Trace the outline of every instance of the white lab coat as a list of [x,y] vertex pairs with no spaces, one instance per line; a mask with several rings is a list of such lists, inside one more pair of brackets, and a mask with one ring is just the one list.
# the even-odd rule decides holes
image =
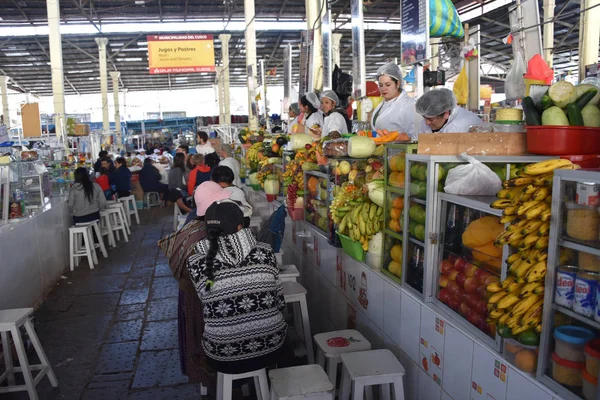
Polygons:
[[228,167],[233,171],[234,175],[234,179],[233,184],[237,187],[241,188],[240,171],[240,164],[235,158],[231,157],[227,157],[220,161],[219,166],[224,166]]
[[337,131],[341,134],[345,134],[349,132],[344,117],[338,112],[333,112],[324,118],[324,123],[322,132],[322,136],[326,136],[332,131]]
[[[452,111],[447,122],[437,133],[468,133],[471,125],[476,125],[482,123],[481,119],[475,114],[463,108],[456,106]],[[426,125],[425,120],[423,120],[420,128],[419,133],[433,133],[430,127]]]
[[[372,113],[371,124],[373,130],[381,130],[385,129],[391,132],[396,131],[400,133],[407,133],[411,138],[416,139],[417,133],[417,129],[423,118],[415,112],[415,101],[403,90],[398,97],[392,100],[381,102]],[[373,118],[377,115],[377,119]]]
[[308,118],[304,118],[303,122],[305,127],[307,128],[306,131],[308,131],[308,128],[312,128],[315,124],[320,126],[321,127],[325,126],[324,125],[324,115],[322,111],[318,110],[317,112],[311,114]]

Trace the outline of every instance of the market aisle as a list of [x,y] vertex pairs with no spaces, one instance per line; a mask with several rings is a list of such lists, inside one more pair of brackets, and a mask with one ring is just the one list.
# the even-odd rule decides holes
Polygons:
[[[161,209],[155,208],[150,211],[140,211],[141,224],[133,226],[129,243],[121,242],[118,248],[110,250],[108,259],[101,258],[99,266],[91,271],[84,260],[74,272],[67,272],[35,314],[35,325],[39,337],[58,377],[60,387],[54,390],[46,377],[38,386],[39,399],[111,399],[199,399],[199,386],[187,384],[187,378],[180,373],[177,345],[177,283],[172,277],[166,258],[160,253],[156,243],[159,238],[172,231],[172,207]],[[28,399],[26,392],[3,396],[7,399]]]

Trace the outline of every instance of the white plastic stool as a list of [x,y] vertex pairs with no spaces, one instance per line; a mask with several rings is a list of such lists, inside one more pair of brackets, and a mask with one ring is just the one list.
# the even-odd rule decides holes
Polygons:
[[[99,220],[85,223],[76,223],[75,226],[85,226],[89,225],[91,228],[89,232],[91,236],[90,240],[94,247],[94,249],[100,249],[101,252],[104,258],[108,258],[108,255],[99,226]],[[98,240],[97,244],[94,240],[94,231]]]
[[98,262],[97,259],[91,233],[91,225],[84,226],[76,226],[69,228],[70,266],[70,270],[73,271],[75,266],[79,266],[79,257],[87,257],[90,269],[94,269],[94,264]]
[[178,230],[182,228],[185,224],[185,222],[187,219],[187,215],[179,215],[177,219],[177,223],[176,230]]
[[321,367],[315,364],[288,368],[272,370],[268,373],[271,384],[271,396],[270,400],[298,400],[302,399],[319,400],[334,400],[334,387]]
[[120,210],[121,218],[126,229],[127,234],[130,235],[131,233],[129,222],[128,223],[127,216],[123,203],[118,202],[114,204],[110,204],[106,207]]
[[141,224],[140,223],[135,196],[131,195],[117,199],[123,204],[125,213],[129,224],[131,227],[132,223],[131,215],[135,215],[137,225]]
[[338,364],[341,363],[341,354],[370,350],[371,346],[370,342],[359,332],[355,330],[341,330],[317,334],[313,336],[317,347],[317,364],[327,371],[329,378],[335,387],[336,384],[337,372]]
[[297,282],[297,278],[301,275],[300,274],[297,268],[294,264],[289,264],[287,265],[283,265],[282,269],[280,269],[279,274],[280,280],[283,282]]
[[108,208],[100,212],[101,214],[106,213],[110,221],[110,226],[112,230],[115,234],[116,240],[120,240],[120,231],[123,233],[124,239],[128,243],[128,238],[124,220],[121,210],[118,208]]
[[111,220],[108,213],[102,209],[100,212],[100,217],[99,226],[102,237],[107,236],[108,238],[108,243],[110,247],[115,248],[116,244],[115,238],[112,227]]
[[182,215],[181,211],[177,203],[174,203],[174,216],[173,229],[175,232],[178,228],[178,217]]
[[160,196],[158,192],[145,192],[144,195],[144,200],[146,207],[146,209],[150,209],[155,206],[159,206],[161,205],[160,200]]
[[405,375],[405,369],[395,357],[390,350],[384,349],[342,354],[341,356],[343,367],[341,400],[348,400],[352,390],[353,394],[353,400],[359,400],[363,398],[364,389],[369,386],[381,385],[381,396],[382,400],[390,400],[390,384],[393,384],[394,396],[395,400],[404,400],[403,376]]
[[[53,388],[58,386],[58,381],[54,372],[31,323],[30,317],[33,312],[33,308],[23,308],[21,309],[4,310],[0,311],[0,330],[5,363],[5,371],[0,377],[0,384],[6,380],[8,381],[8,386],[0,386],[0,393],[4,393],[20,391],[27,391],[30,399],[38,399],[36,387],[40,380],[47,374]],[[41,364],[33,365],[29,364],[25,347],[20,334],[20,327],[25,326],[26,331],[34,347]],[[13,366],[12,354],[9,342],[9,331],[12,336],[19,362],[19,367]],[[23,374],[25,385],[16,385],[15,380],[15,372],[20,372]],[[33,379],[31,371],[40,371]]]
[[295,302],[299,304],[301,317],[302,331],[297,333],[302,334],[306,346],[308,361],[310,365],[315,363],[311,332],[306,297],[307,291],[300,283],[287,281],[288,282],[282,282],[284,298],[286,303],[294,303],[294,319],[296,328],[298,328],[299,319],[298,312]]
[[254,378],[254,382],[258,400],[269,400],[269,390],[267,377],[265,368],[241,374],[230,374],[218,373],[217,380],[217,400],[232,400],[232,383],[236,380],[250,378]]

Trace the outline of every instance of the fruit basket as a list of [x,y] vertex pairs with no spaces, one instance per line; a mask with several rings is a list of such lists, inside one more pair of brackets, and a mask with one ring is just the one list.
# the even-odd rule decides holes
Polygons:
[[342,247],[345,253],[354,259],[361,262],[365,262],[365,253],[360,242],[356,241],[345,235],[337,232],[341,242]]
[[583,154],[600,154],[600,128],[596,128],[580,126],[527,126],[527,148],[528,152],[535,154],[558,155]]

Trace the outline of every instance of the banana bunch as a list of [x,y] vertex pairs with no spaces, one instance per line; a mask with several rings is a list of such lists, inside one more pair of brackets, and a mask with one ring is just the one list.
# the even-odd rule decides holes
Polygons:
[[344,214],[339,224],[338,229],[339,232],[348,236],[352,239],[361,243],[363,250],[367,251],[370,238],[379,232],[383,226],[383,208],[373,203],[364,202],[354,206],[348,210],[344,209]]
[[334,223],[339,224],[344,216],[355,207],[365,202],[365,197],[362,192],[362,188],[346,182],[341,186],[339,192],[335,195],[330,207],[331,214]]
[[263,144],[260,142],[256,142],[258,143],[254,143],[251,147],[246,150],[246,159],[251,162],[255,162],[258,163],[259,161],[259,152],[262,148],[263,150]]

